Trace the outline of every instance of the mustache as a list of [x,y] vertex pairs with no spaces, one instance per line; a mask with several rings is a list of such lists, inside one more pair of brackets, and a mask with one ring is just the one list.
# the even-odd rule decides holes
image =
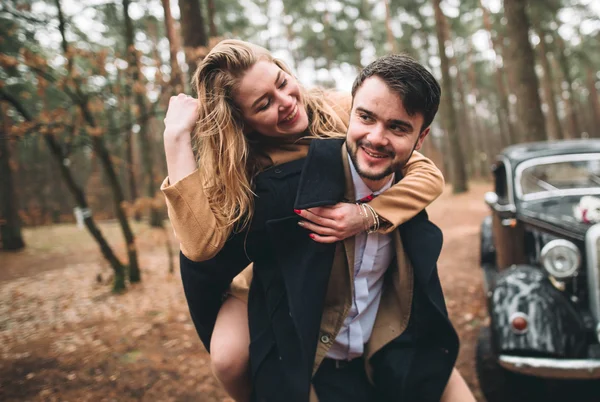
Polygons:
[[396,157],[395,156],[395,153],[391,147],[379,146],[375,146],[370,142],[365,140],[361,140],[357,142],[357,146],[358,146],[377,153],[384,154],[392,158]]

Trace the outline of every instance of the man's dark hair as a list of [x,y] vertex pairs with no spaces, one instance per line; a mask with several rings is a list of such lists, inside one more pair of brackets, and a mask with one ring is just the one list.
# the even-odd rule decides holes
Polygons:
[[399,54],[394,54],[380,57],[363,69],[355,80],[352,89],[353,98],[366,79],[376,76],[383,80],[390,89],[399,95],[407,113],[412,116],[418,113],[422,114],[424,119],[420,132],[430,126],[438,110],[441,93],[441,89],[436,79],[426,68],[410,56]]

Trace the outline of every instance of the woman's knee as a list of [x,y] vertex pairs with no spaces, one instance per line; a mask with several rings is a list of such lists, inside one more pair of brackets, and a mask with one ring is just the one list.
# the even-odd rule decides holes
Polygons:
[[246,374],[249,369],[249,338],[247,318],[247,305],[239,300],[231,297],[224,302],[217,318],[211,341],[211,364],[213,371],[218,378],[222,381],[234,380]]
[[218,342],[211,344],[211,366],[214,373],[221,381],[234,380],[246,375],[249,369],[249,357],[248,344],[243,344],[235,339],[230,342],[224,343]]

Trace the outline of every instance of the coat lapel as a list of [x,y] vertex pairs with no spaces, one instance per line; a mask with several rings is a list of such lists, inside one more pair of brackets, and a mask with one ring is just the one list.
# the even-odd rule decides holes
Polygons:
[[[297,225],[298,216],[293,213],[289,216],[267,222],[267,229],[272,240],[274,255],[280,267],[286,291],[290,315],[297,334],[304,361],[299,370],[306,370],[306,375],[310,376],[314,360],[324,302],[332,266],[335,264],[334,260],[335,244],[321,244],[310,239],[306,230]],[[294,203],[294,209],[304,209],[327,205],[333,205],[343,200],[345,191],[344,168],[341,160],[343,140],[316,140],[311,143],[307,157],[303,164]]]
[[[355,200],[356,198],[355,191],[353,183],[351,170],[349,164],[347,150],[346,146],[342,146],[341,152],[345,186],[344,198],[347,200]],[[354,292],[354,283],[353,278],[354,274],[355,252],[355,236],[347,238],[343,241],[346,252],[347,263],[349,268],[350,280],[352,292]]]
[[319,206],[329,205],[333,205],[343,200],[345,191],[344,182],[344,170],[341,159],[341,150],[344,139],[326,139],[312,141],[311,145],[302,170],[298,187],[295,203],[295,209],[306,209]]
[[415,274],[421,283],[428,283],[431,275],[436,268],[438,259],[441,252],[443,241],[443,236],[441,231],[436,225],[429,221],[427,213],[423,210],[413,218],[399,227],[401,237],[407,254],[415,269]]
[[[336,204],[344,200],[355,200],[355,193],[351,171],[349,164],[347,151],[344,139],[327,139],[312,141],[300,179],[295,205],[295,209],[305,209],[313,207]],[[346,253],[346,262],[349,268],[348,272],[351,286],[353,292],[353,277],[355,253],[355,237],[344,239],[343,243]]]

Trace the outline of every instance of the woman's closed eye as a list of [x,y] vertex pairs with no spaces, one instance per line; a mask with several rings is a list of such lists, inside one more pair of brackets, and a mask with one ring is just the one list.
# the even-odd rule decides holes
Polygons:
[[258,108],[258,111],[262,111],[267,110],[271,103],[271,101],[269,98],[266,103]]
[[[271,104],[271,99],[269,98],[264,104],[257,109],[259,111],[263,111],[267,109]],[[284,78],[280,85],[276,88],[278,89],[282,89],[288,84],[288,80]]]

